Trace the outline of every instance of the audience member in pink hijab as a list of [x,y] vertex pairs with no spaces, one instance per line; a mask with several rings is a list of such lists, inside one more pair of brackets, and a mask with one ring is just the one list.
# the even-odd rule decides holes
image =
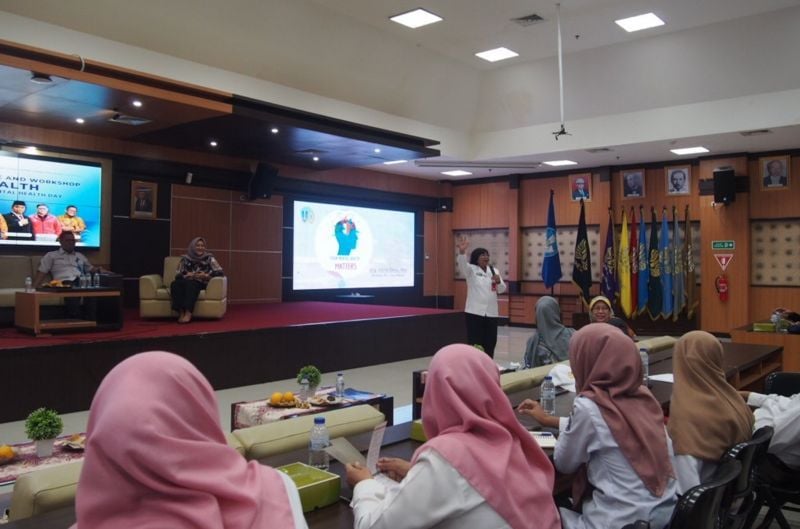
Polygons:
[[400,529],[404,528],[479,529],[561,529],[559,515],[552,497],[554,471],[547,457],[517,419],[508,399],[501,390],[498,370],[491,358],[471,346],[456,344],[442,348],[434,357],[430,365],[423,402],[423,427],[429,440],[417,450],[410,464],[401,460],[390,458],[379,460],[379,469],[403,478],[399,485],[388,489],[372,478],[365,468],[347,465],[347,480],[354,485],[353,505],[356,529]]
[[228,445],[220,425],[217,402],[212,387],[196,368],[183,358],[166,352],[148,352],[131,357],[117,365],[103,380],[92,402],[88,426],[86,456],[78,486],[76,502],[77,524],[81,529],[162,528],[256,529],[271,528],[307,529],[296,488],[287,476],[269,467],[247,461]]

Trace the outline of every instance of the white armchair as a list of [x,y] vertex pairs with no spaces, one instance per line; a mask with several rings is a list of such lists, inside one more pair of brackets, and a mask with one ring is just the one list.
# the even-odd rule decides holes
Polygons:
[[[170,286],[175,277],[181,257],[166,257],[164,261],[164,268],[163,275],[153,274],[141,276],[139,284],[140,314],[141,318],[156,318],[177,317],[177,313],[172,311],[171,304]],[[216,319],[222,318],[227,310],[227,277],[214,277],[209,282],[205,290],[201,291],[192,317]]]

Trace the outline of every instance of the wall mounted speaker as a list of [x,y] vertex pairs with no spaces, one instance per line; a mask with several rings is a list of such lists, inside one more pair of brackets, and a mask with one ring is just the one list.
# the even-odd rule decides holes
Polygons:
[[715,170],[713,173],[714,195],[714,202],[717,203],[728,204],[735,201],[736,190],[735,179],[735,171],[732,169],[725,169],[721,170]]
[[248,184],[247,197],[250,201],[260,198],[270,198],[272,194],[278,173],[278,169],[271,166],[265,163],[260,162],[257,166],[256,170],[251,177]]

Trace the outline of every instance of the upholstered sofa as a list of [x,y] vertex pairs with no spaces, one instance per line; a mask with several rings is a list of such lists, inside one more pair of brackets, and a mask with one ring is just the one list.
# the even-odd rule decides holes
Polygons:
[[[177,317],[177,313],[172,311],[171,302],[170,287],[174,279],[181,257],[165,257],[163,275],[153,274],[141,276],[139,284],[140,314],[141,318],[160,318]],[[193,312],[193,317],[218,319],[223,317],[227,309],[227,277],[215,277],[210,280],[206,289],[201,292]]]
[[[40,255],[29,256],[13,255],[0,256],[0,324],[12,324],[14,320],[15,293],[24,291],[26,277],[34,278],[41,259]],[[45,300],[44,305],[63,305],[61,298]]]

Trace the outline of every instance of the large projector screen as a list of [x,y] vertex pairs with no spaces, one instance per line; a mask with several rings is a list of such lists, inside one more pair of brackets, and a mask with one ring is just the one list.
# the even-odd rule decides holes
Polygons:
[[293,262],[293,290],[381,288],[390,287],[414,287],[414,213],[410,212],[301,201],[295,200],[294,205]]

